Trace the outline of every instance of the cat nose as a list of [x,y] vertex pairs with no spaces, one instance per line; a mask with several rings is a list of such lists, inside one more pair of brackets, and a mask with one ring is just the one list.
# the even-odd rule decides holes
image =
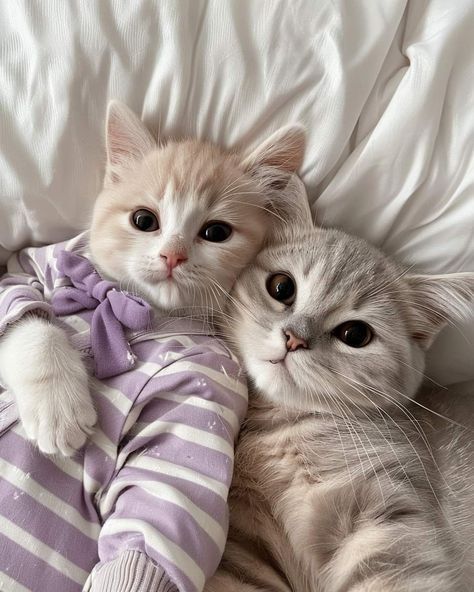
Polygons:
[[180,264],[187,260],[187,254],[183,251],[178,252],[165,250],[160,252],[160,256],[166,260],[166,262],[169,272]]
[[307,349],[308,347],[306,340],[295,335],[292,331],[287,329],[284,332],[286,339],[286,347],[288,351],[295,351],[301,348]]

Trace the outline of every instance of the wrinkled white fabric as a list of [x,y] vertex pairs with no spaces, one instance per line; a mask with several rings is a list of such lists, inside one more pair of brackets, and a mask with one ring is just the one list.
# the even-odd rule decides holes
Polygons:
[[[83,228],[103,175],[103,121],[108,98],[118,97],[135,109],[158,135],[195,135],[227,145],[256,143],[282,124],[298,120],[308,128],[308,153],[302,170],[318,220],[368,238],[409,264],[427,272],[474,270],[474,9],[473,0],[188,0],[132,1],[84,0],[80,2],[0,0],[0,263],[6,260],[7,252],[32,243],[61,241]],[[474,377],[474,323],[464,323],[462,330],[448,329],[438,341],[431,356],[430,374],[445,383]]]

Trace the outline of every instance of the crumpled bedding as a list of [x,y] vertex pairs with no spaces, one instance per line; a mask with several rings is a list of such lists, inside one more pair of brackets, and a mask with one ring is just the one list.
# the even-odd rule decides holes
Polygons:
[[[429,273],[474,269],[474,5],[471,0],[318,0],[201,0],[121,1],[83,0],[79,2],[18,0],[3,3],[0,20],[0,263],[5,262],[9,252],[26,245],[63,240],[84,228],[103,173],[103,121],[108,98],[121,98],[141,115],[158,136],[196,135],[228,146],[257,143],[280,125],[294,121],[302,122],[308,129],[308,149],[302,172],[319,223],[339,226],[374,242],[407,263]],[[472,321],[447,329],[432,349],[428,373],[443,384],[474,378],[474,325]]]

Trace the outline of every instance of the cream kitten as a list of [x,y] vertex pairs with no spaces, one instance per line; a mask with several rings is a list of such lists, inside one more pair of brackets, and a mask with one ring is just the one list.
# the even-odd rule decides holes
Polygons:
[[[106,131],[107,163],[104,185],[93,210],[88,255],[103,277],[119,282],[124,288],[142,296],[164,314],[208,317],[214,309],[219,310],[236,277],[256,254],[267,237],[280,228],[282,220],[309,216],[309,207],[301,184],[293,174],[300,167],[304,153],[304,134],[300,126],[283,127],[251,153],[224,150],[214,145],[196,140],[171,141],[162,145],[157,143],[143,124],[127,107],[113,101],[108,108]],[[0,374],[16,398],[20,416],[27,434],[44,452],[70,454],[83,445],[97,418],[88,389],[88,377],[80,356],[60,329],[45,319],[30,317],[14,325],[0,341]]]
[[469,311],[474,291],[474,273],[431,276],[410,274],[368,243],[338,231],[310,228],[299,236],[265,249],[236,282],[228,312],[233,320],[227,332],[244,362],[252,385],[248,417],[237,447],[234,479],[230,494],[231,529],[221,568],[207,586],[206,592],[440,592],[472,590],[474,579],[474,493],[473,449],[474,403],[472,396],[444,392],[424,395],[414,402],[423,378],[425,352],[442,326]]

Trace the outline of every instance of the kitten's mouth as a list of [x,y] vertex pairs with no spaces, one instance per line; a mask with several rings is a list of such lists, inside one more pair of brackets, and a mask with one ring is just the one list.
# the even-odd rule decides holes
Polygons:
[[176,281],[176,277],[173,273],[169,274],[160,270],[154,271],[148,270],[146,274],[144,279],[148,282],[152,284],[158,284],[163,283],[168,284],[172,283]]

